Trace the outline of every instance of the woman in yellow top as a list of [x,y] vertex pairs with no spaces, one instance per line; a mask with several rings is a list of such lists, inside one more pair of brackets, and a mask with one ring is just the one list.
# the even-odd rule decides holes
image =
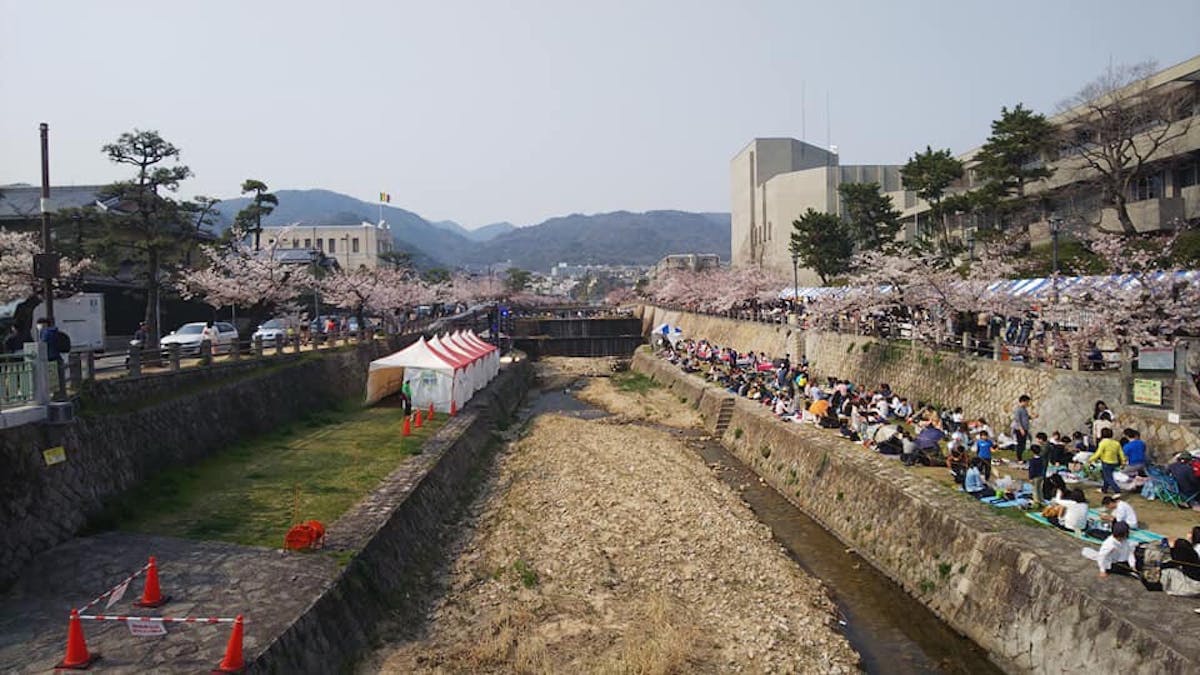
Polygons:
[[1101,432],[1101,439],[1096,450],[1089,459],[1089,464],[1098,460],[1101,464],[1103,481],[1100,491],[1107,494],[1110,488],[1114,494],[1119,494],[1120,490],[1113,477],[1113,472],[1127,461],[1121,446],[1113,437],[1112,428],[1103,428]]

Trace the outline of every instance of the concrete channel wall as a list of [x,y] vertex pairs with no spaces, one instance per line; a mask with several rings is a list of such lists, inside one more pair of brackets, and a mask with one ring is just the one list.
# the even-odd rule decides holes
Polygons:
[[[245,437],[266,432],[350,398],[363,396],[368,362],[401,346],[380,341],[341,350],[230,364],[93,384],[81,399],[75,421],[64,425],[34,424],[0,430],[0,549],[0,588],[7,586],[34,556],[76,535],[112,499],[161,470],[194,462]],[[42,451],[62,446],[66,460],[48,465]]]
[[699,408],[712,431],[722,402],[735,397],[733,417],[721,441],[783,496],[820,523],[949,624],[987,650],[994,661],[1011,673],[1110,673],[1180,674],[1200,672],[1200,645],[1195,638],[1195,617],[1187,600],[1142,591],[1141,585],[1126,579],[1097,579],[1094,564],[1080,557],[1078,543],[1047,529],[1028,526],[907,470],[895,462],[812,426],[782,423],[761,405],[728,394],[641,350],[634,357],[632,368],[649,376]]
[[423,452],[389,475],[377,489],[331,526],[327,533],[327,547],[355,553],[336,579],[314,598],[308,609],[248,664],[247,673],[344,673],[372,642],[387,619],[412,616],[415,592],[443,553],[437,530],[462,501],[472,476],[493,442],[493,430],[515,412],[534,376],[529,360],[520,360],[508,367],[423,447]]

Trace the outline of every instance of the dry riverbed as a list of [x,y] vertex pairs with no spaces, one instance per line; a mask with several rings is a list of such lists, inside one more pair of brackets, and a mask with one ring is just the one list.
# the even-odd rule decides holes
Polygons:
[[[678,422],[681,407],[660,390],[625,392],[609,378],[592,378],[580,397],[622,414],[593,421],[552,413],[541,414],[501,454],[487,491],[474,507],[448,573],[445,592],[432,606],[428,624],[412,639],[395,639],[362,665],[363,672],[583,672],[650,673],[739,671],[752,672],[854,672],[858,657],[834,627],[833,607],[819,583],[797,568],[732,490],[719,481],[701,459],[668,433],[627,423],[631,417]],[[547,387],[559,387],[584,373],[583,363],[553,364],[542,375]]]

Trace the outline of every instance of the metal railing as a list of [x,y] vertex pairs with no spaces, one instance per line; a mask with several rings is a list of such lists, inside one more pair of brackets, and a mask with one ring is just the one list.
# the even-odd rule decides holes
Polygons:
[[37,355],[36,351],[28,352],[0,355],[0,410],[32,404],[36,399],[36,391],[35,374]]

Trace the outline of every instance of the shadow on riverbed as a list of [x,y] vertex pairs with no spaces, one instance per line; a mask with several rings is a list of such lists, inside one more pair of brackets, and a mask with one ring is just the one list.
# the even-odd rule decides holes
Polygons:
[[[685,430],[648,422],[629,422],[671,434],[700,455],[721,480],[735,489],[762,523],[766,524],[796,563],[828,587],[841,615],[841,627],[850,643],[861,656],[863,669],[871,673],[970,673],[974,675],[1001,673],[982,649],[952,629],[858,555],[846,549],[842,543],[768,485],[717,442],[696,430]],[[609,414],[574,397],[586,379],[576,379],[567,386],[544,390],[531,401],[529,418],[548,412],[586,419],[608,418]]]

